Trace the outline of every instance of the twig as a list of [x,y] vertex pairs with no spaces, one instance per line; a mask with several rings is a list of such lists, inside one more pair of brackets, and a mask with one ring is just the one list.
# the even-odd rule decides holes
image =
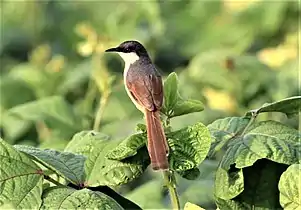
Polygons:
[[58,186],[64,186],[65,188],[65,185],[64,185],[50,177],[51,176],[45,175],[44,174],[44,178],[49,181]]
[[106,104],[107,106],[108,99],[111,93],[112,92],[108,91],[106,92],[102,95],[102,96],[100,100],[99,107],[97,111],[96,116],[93,127],[93,130],[98,131],[100,124],[104,111]]
[[166,185],[169,191],[172,207],[174,210],[178,210],[180,209],[180,205],[178,196],[176,188],[175,178],[173,172],[169,170],[165,171],[163,171],[163,174]]
[[257,116],[257,114],[255,113],[253,113],[250,120],[247,125],[244,129],[242,133],[241,132],[240,136],[243,136],[248,129],[253,123]]
[[[174,210],[180,210],[180,204],[176,188],[176,180],[174,174],[175,173],[171,170],[166,170],[168,171],[163,171],[163,176],[167,187],[169,191],[171,203]],[[165,120],[165,124],[168,129],[170,129],[170,119],[168,116]]]

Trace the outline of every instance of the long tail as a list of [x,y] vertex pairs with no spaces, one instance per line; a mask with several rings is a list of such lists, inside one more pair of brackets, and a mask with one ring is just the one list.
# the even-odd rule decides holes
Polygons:
[[148,150],[150,157],[153,170],[165,170],[169,168],[168,159],[168,152],[169,150],[164,131],[160,118],[159,111],[154,112],[146,110],[145,113],[147,130],[148,144]]

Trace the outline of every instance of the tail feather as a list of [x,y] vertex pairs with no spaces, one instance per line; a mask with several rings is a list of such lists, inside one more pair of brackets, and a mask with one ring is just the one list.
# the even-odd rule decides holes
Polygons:
[[151,161],[151,163],[153,170],[165,170],[169,168],[168,159],[167,155],[169,150],[164,131],[160,118],[159,111],[154,112],[146,110],[145,112],[147,128],[148,144],[148,149]]

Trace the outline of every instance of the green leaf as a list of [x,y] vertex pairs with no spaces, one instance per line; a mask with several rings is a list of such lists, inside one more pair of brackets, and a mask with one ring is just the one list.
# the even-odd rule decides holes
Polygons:
[[208,125],[208,129],[209,129],[212,136],[212,142],[213,140],[209,154],[209,156],[211,156],[216,152],[220,150],[230,139],[236,136],[243,131],[245,127],[246,127],[250,120],[250,118],[234,117],[226,117],[228,118],[219,119]]
[[191,99],[187,100],[182,99],[178,91],[178,79],[177,74],[173,72],[168,76],[164,83],[164,103],[161,112],[163,113],[170,118],[187,114],[201,111],[205,108],[204,107],[201,101]]
[[81,131],[73,136],[72,140],[68,143],[65,149],[65,151],[80,151],[81,154],[87,155],[92,151],[93,147],[94,141],[97,141],[104,142],[109,140],[109,136],[99,132],[89,131]]
[[91,131],[83,131],[76,134],[66,147],[65,151],[78,153],[83,155],[87,157],[85,164],[85,178],[86,176],[85,185],[88,186],[92,186],[107,185],[114,186],[126,183],[132,180],[141,175],[146,168],[149,164],[149,159],[147,151],[142,149],[138,151],[136,155],[132,157],[126,159],[122,161],[110,160],[105,156],[121,142],[117,141],[108,141],[107,137],[100,133],[95,132]]
[[280,139],[291,142],[292,143],[299,143],[301,136],[301,132],[297,130],[287,126],[279,122],[275,121],[267,120],[269,121],[264,121],[257,123],[253,124],[247,131],[247,133],[261,133],[266,135],[275,136]]
[[65,132],[63,133],[67,135],[67,136],[71,135],[78,131],[80,127],[79,122],[74,114],[71,106],[60,96],[52,96],[54,97],[49,97],[19,105],[14,107],[8,111],[8,114],[20,117],[22,119],[26,120],[35,121],[44,120],[47,125],[51,128],[55,128]]
[[118,203],[108,196],[100,192],[92,191],[88,189],[76,190],[72,188],[64,187],[53,187],[46,189],[43,193],[42,197],[43,201],[42,209],[88,209],[86,208],[93,209],[110,209],[114,210],[123,209]]
[[141,123],[138,123],[136,126],[136,131],[139,132],[146,133],[147,132],[146,125]]
[[85,179],[84,174],[85,176],[84,169],[84,163],[86,159],[84,156],[66,152],[60,152],[53,150],[46,149],[42,150],[38,148],[22,145],[15,145],[14,147],[18,150],[23,152],[35,158],[43,163],[51,169],[69,181],[77,185],[83,185]]
[[170,153],[169,158],[170,166],[173,170],[180,171],[185,171],[197,167],[206,157],[210,147],[211,142],[211,138],[210,133],[206,126],[201,123],[196,124],[167,134],[167,138],[169,143],[170,149]]
[[280,176],[284,172],[287,167],[286,165],[280,164],[266,160],[267,159],[263,159],[256,162],[252,167],[248,167],[243,169],[244,183],[244,191],[236,198],[234,200],[247,206],[243,209],[267,209],[265,210],[274,209],[280,209],[278,184]]
[[144,146],[145,146],[147,139],[146,135],[141,133],[142,134],[135,134],[130,136],[126,139],[121,142],[117,147],[110,151],[108,153],[106,156],[108,159],[117,160],[122,160],[126,158],[131,157],[137,154],[137,151]]
[[[253,166],[242,169],[243,171],[244,188],[242,192],[237,196],[231,200],[227,199],[219,198],[217,199],[217,203],[220,209],[253,209],[258,210],[281,209],[279,202],[279,192],[277,187],[280,176],[285,170],[287,166],[263,159],[256,162]],[[222,184],[222,181],[219,183]]]
[[182,177],[188,180],[195,180],[199,178],[200,174],[200,170],[197,168],[192,168],[194,169],[185,170],[187,171],[182,171],[178,172]]
[[220,167],[219,167],[216,172],[215,181],[215,196],[222,199],[228,200],[233,198],[240,194],[244,189],[244,180],[243,173],[242,169],[235,169],[228,171]]
[[[0,125],[2,128],[5,135],[5,140],[11,144],[12,144],[28,131],[32,125],[33,124],[29,121],[22,120],[14,116],[8,115],[7,115],[5,111],[2,114],[0,110]],[[0,94],[1,96],[1,92]]]
[[215,194],[220,198],[225,199],[229,199],[233,198],[242,192],[246,187],[242,180],[246,180],[242,175],[240,169],[251,166],[259,160],[262,159],[268,159],[275,162],[290,165],[299,161],[301,156],[301,145],[298,141],[300,138],[300,132],[275,121],[264,121],[255,124],[249,128],[243,136],[238,136],[232,139],[221,161],[220,166],[217,172],[216,177]]
[[289,166],[285,172],[281,175],[278,187],[280,192],[280,203],[282,207],[286,210],[300,209],[301,207],[301,184],[300,186],[301,180],[301,164],[294,164],[290,166]]
[[170,117],[174,117],[183,115],[196,112],[200,112],[204,110],[204,106],[202,102],[197,100],[185,100],[182,99],[178,100],[173,108],[173,111]]
[[[23,82],[13,77],[9,74],[7,75],[1,75],[0,82],[0,92],[1,98],[0,103],[3,108],[8,109],[18,104],[22,104],[35,99],[35,96],[32,90]],[[22,94],[19,93],[23,92],[22,93]]]
[[252,110],[246,113],[247,116],[254,115],[258,115],[259,113],[268,112],[280,112],[284,113],[289,117],[301,111],[301,96],[295,96],[293,97],[287,98],[276,102],[270,103],[265,104],[259,108],[254,110]]
[[169,74],[164,83],[164,102],[162,111],[168,116],[175,105],[177,101],[178,97],[178,79],[177,74],[173,72],[174,73]]
[[0,209],[5,209],[3,210],[10,209],[16,209],[16,207],[11,203],[5,203],[1,204],[0,202]]
[[0,205],[6,203],[10,203],[18,209],[36,209],[40,207],[41,201],[42,188],[43,178],[40,168],[26,155],[14,149],[11,145],[7,144],[4,140],[0,139],[0,157],[1,161],[0,174]]
[[221,167],[227,170],[230,169],[230,165],[235,163],[237,168],[242,168],[253,165],[253,163],[259,159],[266,158],[273,161],[280,163],[287,164],[291,164],[298,163],[300,159],[301,155],[301,145],[298,140],[300,139],[301,133],[294,129],[286,126],[280,123],[272,121],[264,121],[256,124],[243,136],[232,140],[229,144],[229,146],[221,162]]
[[226,200],[216,197],[215,201],[217,206],[218,206],[219,209],[226,210],[240,210],[245,209],[245,206],[242,204],[233,200]]
[[122,208],[130,210],[130,209],[137,210],[142,210],[137,204],[124,197],[120,194],[114,191],[114,190],[107,186],[99,186],[97,187],[89,187],[89,189],[93,191],[97,191],[105,194],[109,196],[117,202]]

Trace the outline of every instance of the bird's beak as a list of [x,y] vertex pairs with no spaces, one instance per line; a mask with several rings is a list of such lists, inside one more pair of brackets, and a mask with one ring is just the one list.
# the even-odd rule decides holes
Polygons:
[[110,48],[104,51],[107,52],[119,52],[119,48],[117,47],[115,48]]

